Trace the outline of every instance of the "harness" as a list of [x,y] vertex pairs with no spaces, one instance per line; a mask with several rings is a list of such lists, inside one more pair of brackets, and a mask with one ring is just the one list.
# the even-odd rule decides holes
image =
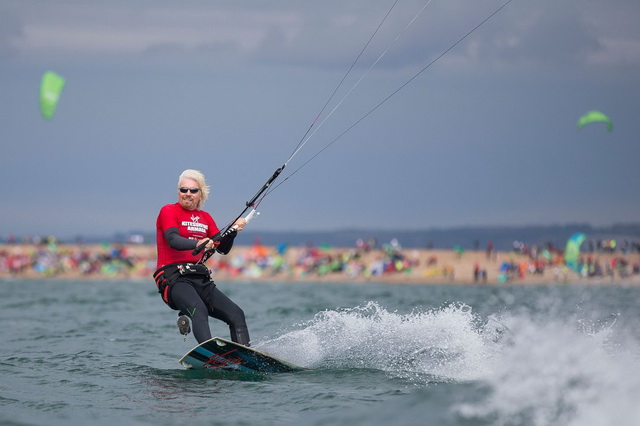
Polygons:
[[171,286],[177,282],[182,276],[189,276],[193,277],[198,276],[205,276],[209,281],[211,280],[210,271],[207,266],[203,264],[187,263],[177,263],[163,266],[155,271],[153,275],[158,290],[164,302],[173,310],[179,310],[172,301],[170,296],[171,292]]

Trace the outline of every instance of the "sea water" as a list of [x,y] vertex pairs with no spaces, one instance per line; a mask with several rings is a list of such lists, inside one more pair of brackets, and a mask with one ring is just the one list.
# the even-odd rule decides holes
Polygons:
[[[153,282],[39,281],[1,280],[0,424],[67,425],[105,424],[148,425],[290,425],[637,425],[640,420],[640,288],[621,285],[544,285],[528,286],[398,285],[370,283],[219,283],[219,288],[245,309],[254,347],[311,369],[301,373],[256,375],[184,370],[176,361],[196,344],[191,334],[184,340],[175,326],[177,315],[163,304]],[[227,325],[211,318],[212,334],[228,338]]]

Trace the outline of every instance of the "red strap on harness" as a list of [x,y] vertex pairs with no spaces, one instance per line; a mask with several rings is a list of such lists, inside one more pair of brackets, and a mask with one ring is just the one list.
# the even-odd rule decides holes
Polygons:
[[170,286],[166,286],[165,288],[162,296],[164,301],[167,303],[169,303],[169,297],[168,291],[169,293]]

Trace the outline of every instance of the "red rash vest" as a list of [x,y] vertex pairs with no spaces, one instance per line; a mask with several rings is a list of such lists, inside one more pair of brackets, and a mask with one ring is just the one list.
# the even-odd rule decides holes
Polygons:
[[192,250],[177,250],[170,247],[165,237],[165,231],[170,228],[174,227],[178,229],[180,236],[197,241],[207,237],[211,237],[220,231],[215,222],[209,213],[201,210],[186,210],[178,203],[166,205],[161,209],[157,219],[156,225],[157,231],[156,235],[158,260],[157,261],[157,268],[174,263],[197,263],[200,259],[201,255],[192,256]]

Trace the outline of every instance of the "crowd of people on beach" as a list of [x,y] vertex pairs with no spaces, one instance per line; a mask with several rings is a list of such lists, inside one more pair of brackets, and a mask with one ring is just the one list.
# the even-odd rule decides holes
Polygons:
[[[434,255],[423,256],[411,255],[411,250],[404,250],[396,240],[380,245],[374,242],[359,240],[352,248],[337,249],[309,244],[303,247],[292,248],[284,244],[272,248],[258,243],[248,247],[239,247],[227,256],[215,256],[207,263],[216,278],[223,279],[258,279],[281,278],[293,280],[300,279],[321,279],[327,277],[350,279],[364,279],[393,277],[422,278],[429,280],[453,281],[457,278],[454,264],[445,264]],[[149,279],[156,268],[156,253],[152,246],[139,244],[66,245],[51,239],[44,239],[35,244],[0,243],[0,277],[71,277]],[[571,271],[564,262],[563,251],[549,247],[541,248],[514,243],[514,249],[498,260],[492,245],[487,244],[486,263],[473,265],[473,276],[463,280],[480,284],[489,282],[506,283],[543,275],[551,281],[562,282],[570,274],[585,278],[623,278],[640,274],[640,262],[627,260],[629,251],[600,244],[582,254],[576,268]],[[599,258],[598,253],[614,254],[604,261]],[[464,249],[453,250],[461,260],[464,255]],[[487,263],[491,269],[487,272]]]
[[[640,253],[640,243],[625,241],[619,246],[614,238],[605,240],[590,240],[585,242],[583,251],[577,260],[576,264],[571,267],[566,262],[564,250],[548,245],[544,247],[533,246],[529,247],[521,241],[514,241],[511,253],[520,255],[520,260],[516,262],[512,260],[500,263],[497,283],[503,283],[525,278],[527,276],[543,276],[547,270],[551,270],[553,282],[566,282],[569,274],[574,274],[583,279],[620,278],[624,279],[634,275],[640,275],[640,262],[636,261],[631,264],[627,258],[630,253]],[[474,273],[474,281],[478,281],[478,274],[483,272],[475,268]],[[492,256],[492,247],[487,245],[487,257]],[[605,260],[600,259],[599,254],[610,254]]]
[[23,275],[53,277],[64,275],[91,276],[102,276],[106,277],[119,276],[142,276],[149,273],[155,269],[155,258],[134,256],[129,253],[126,246],[103,244],[98,247],[90,245],[64,245],[53,242],[45,243],[35,245],[20,245],[20,249],[8,250],[7,246],[0,246],[0,275],[18,276]]
[[[302,250],[297,250],[294,258],[285,244],[273,248],[256,244],[244,250],[238,249],[234,255],[213,257],[207,264],[216,276],[256,278],[266,278],[276,276],[283,276],[289,278],[320,277],[340,273],[349,279],[361,276],[380,276],[391,273],[410,273],[417,261],[408,259],[404,256],[396,242],[383,245],[376,259],[370,262],[364,262],[362,255],[372,251],[372,246],[359,241],[353,249],[336,251],[329,248],[309,245]],[[0,246],[0,276],[34,276],[49,277],[64,276],[149,278],[156,268],[156,252],[149,245],[147,250],[134,250],[141,247],[122,244],[82,245],[67,245],[45,240],[37,244],[19,245],[20,249],[9,250],[9,245]]]

